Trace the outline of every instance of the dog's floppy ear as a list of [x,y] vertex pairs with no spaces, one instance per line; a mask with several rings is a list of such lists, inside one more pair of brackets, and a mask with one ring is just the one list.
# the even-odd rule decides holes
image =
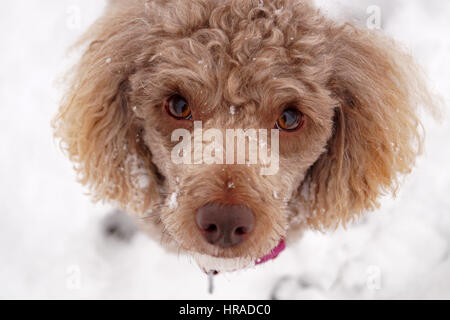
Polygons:
[[132,31],[145,33],[140,29],[147,26],[138,25],[137,19],[132,19],[125,13],[116,16],[112,7],[103,18],[96,22],[79,44],[88,44],[82,58],[69,75],[69,86],[64,97],[58,114],[53,123],[56,137],[60,139],[61,145],[75,165],[80,181],[89,187],[96,200],[111,199],[128,211],[143,212],[155,196],[155,179],[151,164],[150,153],[140,139],[141,132],[128,97],[129,85],[128,80],[136,67],[135,64],[142,44],[135,40],[136,36]]
[[344,224],[365,210],[372,210],[378,207],[378,199],[382,194],[395,193],[401,175],[410,172],[421,149],[422,140],[421,123],[416,109],[420,105],[431,105],[432,102],[420,72],[409,55],[400,50],[394,42],[373,31],[360,30],[350,25],[346,25],[330,30],[329,49],[334,59],[329,88],[337,102],[335,113],[335,124],[333,137],[329,142],[327,153],[323,154],[310,170],[302,188],[305,196],[305,190],[309,190],[309,195],[304,198],[313,214],[310,222],[318,228],[335,227],[340,223]]

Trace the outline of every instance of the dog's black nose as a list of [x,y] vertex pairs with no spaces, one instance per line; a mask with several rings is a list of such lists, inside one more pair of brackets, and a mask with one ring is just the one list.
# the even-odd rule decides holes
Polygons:
[[243,242],[248,234],[253,230],[255,221],[253,213],[248,207],[241,205],[227,205],[213,202],[204,206],[197,211],[197,224],[208,243],[225,248],[239,245]]

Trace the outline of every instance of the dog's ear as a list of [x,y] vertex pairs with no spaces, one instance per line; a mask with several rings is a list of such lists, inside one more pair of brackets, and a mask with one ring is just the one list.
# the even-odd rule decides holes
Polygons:
[[322,155],[310,170],[302,187],[305,196],[305,190],[309,190],[309,195],[304,197],[312,213],[310,223],[318,228],[335,227],[341,223],[345,224],[364,211],[378,208],[378,200],[381,195],[395,192],[398,186],[400,176],[410,172],[421,149],[422,139],[422,129],[417,106],[433,104],[420,71],[416,66],[411,57],[398,48],[394,42],[373,31],[360,30],[350,25],[330,29],[328,50],[333,56],[333,65],[329,88],[337,102],[335,112],[334,133],[328,145],[328,152]]
[[135,40],[135,31],[145,35],[145,25],[136,19],[131,19],[126,12],[116,15],[111,7],[104,17],[96,22],[79,44],[88,45],[80,61],[69,74],[67,91],[62,101],[59,112],[53,123],[55,135],[60,140],[61,145],[75,165],[75,169],[81,182],[88,186],[96,200],[112,200],[127,211],[144,212],[156,195],[156,175],[151,164],[150,153],[141,140],[141,129],[129,101],[129,77],[133,74],[142,44]]

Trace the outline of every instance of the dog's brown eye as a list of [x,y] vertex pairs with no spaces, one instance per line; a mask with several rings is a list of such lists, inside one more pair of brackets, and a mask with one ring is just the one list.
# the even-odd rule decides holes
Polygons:
[[170,115],[177,119],[182,120],[188,120],[192,119],[192,115],[190,107],[187,101],[183,97],[179,95],[175,95],[168,99],[167,104],[167,110]]
[[276,128],[286,131],[295,131],[301,128],[304,122],[304,118],[303,114],[299,111],[295,109],[291,108],[289,108],[284,111],[278,120],[276,124]]

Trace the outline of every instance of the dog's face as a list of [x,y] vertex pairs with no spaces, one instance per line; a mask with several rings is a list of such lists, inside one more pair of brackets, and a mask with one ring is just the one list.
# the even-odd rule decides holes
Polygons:
[[[285,237],[289,218],[297,215],[298,205],[290,207],[291,202],[297,198],[297,193],[307,171],[325,150],[332,133],[335,102],[326,86],[328,71],[322,57],[310,58],[318,71],[310,77],[305,79],[304,74],[310,66],[303,65],[293,55],[291,46],[299,35],[295,33],[284,33],[274,25],[275,18],[270,25],[261,26],[262,21],[247,21],[231,33],[223,28],[199,27],[189,37],[167,38],[154,48],[151,64],[135,73],[130,79],[129,96],[136,107],[135,114],[141,124],[143,142],[152,153],[152,161],[164,179],[160,185],[161,199],[160,217],[168,233],[186,250],[226,258],[246,257],[254,261],[268,253]],[[219,129],[226,139],[225,129],[279,129],[279,162],[272,175],[262,175],[260,163],[249,164],[204,164],[177,164],[170,158],[179,141],[172,141],[172,134],[181,127],[192,133],[192,147],[194,143],[194,124],[200,121],[204,133],[209,129]],[[254,8],[254,14],[273,14],[270,10]],[[224,141],[224,154],[230,151]],[[232,152],[237,159],[238,151],[236,147]],[[203,150],[209,143],[203,142]]]
[[[305,1],[295,0],[263,1],[131,1],[112,7],[87,35],[91,42],[75,74],[74,81],[56,121],[57,132],[78,167],[83,182],[89,184],[98,199],[111,199],[136,216],[143,227],[156,226],[152,232],[166,235],[166,240],[204,260],[204,256],[231,260],[236,262],[231,268],[245,266],[265,256],[291,234],[306,227],[322,228],[348,221],[356,214],[376,206],[379,194],[396,186],[397,174],[408,172],[414,161],[420,141],[414,107],[428,96],[408,57],[395,49],[386,49],[387,40],[374,33],[338,26],[323,17]],[[268,131],[268,140],[262,142],[257,134],[256,149],[241,150],[225,141],[229,129]],[[263,147],[277,155],[275,169],[268,174],[261,174],[268,164],[259,157],[252,163],[252,152]],[[192,158],[190,162],[174,161],[180,137],[176,132],[185,132],[191,149],[181,151],[183,159]],[[205,133],[212,129],[221,139],[221,149],[211,149],[214,140]],[[203,269],[227,269],[222,265],[212,264],[202,262]],[[228,155],[235,159],[242,155],[243,163],[225,161]],[[215,161],[202,161],[205,154],[212,155]],[[193,146],[201,147],[201,160]],[[252,138],[244,138],[250,147]]]

